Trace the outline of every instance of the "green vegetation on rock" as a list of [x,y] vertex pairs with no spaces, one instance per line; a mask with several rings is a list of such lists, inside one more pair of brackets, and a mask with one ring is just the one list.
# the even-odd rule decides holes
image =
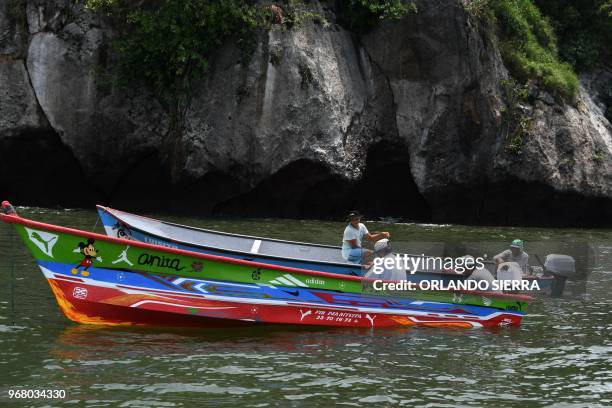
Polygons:
[[[272,29],[273,25],[283,28],[299,27],[306,19],[325,24],[325,20],[300,0],[292,0],[286,3],[276,3],[266,6],[247,0],[159,0],[143,1],[121,0],[85,0],[86,7],[107,17],[116,29],[111,71],[117,83],[125,85],[144,84],[150,88],[167,111],[170,118],[170,127],[163,150],[173,178],[178,178],[183,158],[181,141],[185,117],[195,85],[208,73],[210,56],[226,40],[233,37],[244,55],[242,63],[249,59],[256,46],[254,29]],[[399,18],[415,6],[411,3],[406,3],[400,0],[349,0],[342,3],[343,9],[359,24],[369,23],[371,19]],[[311,71],[300,66],[303,87],[307,87],[313,80]],[[272,57],[271,62],[280,65],[280,58]]]
[[[604,64],[610,66],[612,59],[610,48],[612,41],[612,0],[581,0],[577,1],[557,0],[535,0],[543,13],[550,17],[553,26],[559,38],[559,54],[566,61],[573,65],[578,73],[600,68]],[[606,117],[612,121],[612,83],[608,83],[602,87],[599,93],[602,101],[605,105],[604,109]]]
[[578,1],[556,0],[464,0],[464,7],[471,15],[483,21],[492,22],[496,28],[504,61],[513,76],[521,82],[535,81],[539,85],[558,96],[567,99],[573,99],[577,93],[578,83],[576,72],[586,71],[610,59],[609,45],[612,41],[612,0],[582,0]]
[[230,35],[248,30],[256,25],[255,11],[242,0],[163,0],[149,3],[135,2],[128,0],[87,0],[88,7],[105,13],[114,21],[118,34],[114,48],[117,53],[116,66],[119,72],[119,81],[126,84],[143,81],[153,89],[161,102],[169,107],[174,104],[185,105],[180,101],[189,95],[194,82],[198,81],[208,71],[210,54]]
[[561,57],[572,65],[579,71],[585,71],[590,69],[604,58],[606,54],[610,55],[609,45],[612,41],[612,0],[581,0],[577,1],[557,0],[535,0],[542,13],[549,17],[554,28],[559,38],[559,52]]
[[380,20],[389,19],[398,19],[403,17],[409,12],[417,12],[416,4],[410,1],[396,0],[345,0],[340,3],[340,10],[342,18],[350,29],[359,31],[366,30],[377,24]]
[[579,85],[577,77],[571,65],[560,60],[558,54],[557,39],[552,26],[547,18],[543,17],[539,10],[531,0],[491,0],[489,4],[492,14],[497,24],[501,45],[501,52],[507,67],[515,78],[523,83],[534,80],[549,91],[562,98],[571,100],[576,96]]
[[114,47],[116,58],[114,68],[119,84],[143,83],[151,89],[170,115],[170,129],[165,140],[166,160],[170,166],[172,177],[176,178],[182,162],[181,141],[184,119],[191,97],[194,85],[208,72],[210,55],[225,39],[233,35],[246,36],[250,30],[254,29],[262,18],[261,10],[248,5],[245,0],[160,0],[148,2],[136,2],[128,0],[89,0],[85,3],[89,8],[104,14],[112,21],[117,31]]
[[503,92],[506,105],[502,111],[502,130],[505,143],[505,149],[509,152],[517,155],[521,153],[524,141],[531,134],[532,118],[525,113],[525,107],[528,103],[528,89],[526,85],[522,85],[512,78],[501,82]]

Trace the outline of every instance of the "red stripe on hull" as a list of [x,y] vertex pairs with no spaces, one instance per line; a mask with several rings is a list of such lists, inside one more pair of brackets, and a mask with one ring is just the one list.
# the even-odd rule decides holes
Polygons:
[[73,294],[76,287],[88,289],[93,287],[89,285],[74,285],[71,294],[65,292],[68,287],[62,281],[48,280],[60,308],[67,318],[81,324],[89,324],[119,326],[179,327],[218,328],[232,326],[245,326],[252,325],[252,323],[239,321],[228,321],[224,319],[207,318],[199,316],[162,312],[158,311],[127,307],[119,305],[88,301],[75,298]]
[[125,291],[117,289],[57,279],[48,279],[50,285],[61,309],[68,318],[78,323],[112,325],[137,325],[179,327],[219,327],[254,324],[252,322],[279,324],[293,324],[350,327],[381,327],[418,325],[468,328],[481,325],[486,327],[515,326],[520,325],[522,315],[501,313],[487,321],[449,316],[409,315],[378,313],[371,313],[320,306],[255,304],[202,298],[198,299],[189,299],[155,293]]

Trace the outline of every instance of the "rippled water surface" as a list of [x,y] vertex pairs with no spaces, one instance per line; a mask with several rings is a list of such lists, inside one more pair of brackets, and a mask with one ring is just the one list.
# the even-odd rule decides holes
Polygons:
[[[410,241],[480,240],[503,246],[507,240],[518,235],[528,242],[547,240],[569,250],[578,243],[587,243],[591,251],[588,262],[580,263],[589,280],[568,284],[573,294],[563,299],[537,297],[521,328],[495,331],[418,328],[383,330],[260,327],[206,331],[122,329],[75,325],[62,316],[48,287],[29,254],[7,226],[0,225],[0,264],[2,301],[0,305],[0,402],[7,402],[8,389],[65,389],[66,400],[27,400],[20,403],[30,406],[81,404],[88,406],[311,406],[332,405],[427,406],[436,407],[459,406],[612,406],[612,230],[558,230],[370,223],[369,228],[391,230],[394,239]],[[202,220],[174,218],[180,222],[222,230],[296,240],[336,244],[343,227],[340,223],[280,220]],[[95,212],[22,209],[22,214],[34,219],[92,230],[96,222]]]

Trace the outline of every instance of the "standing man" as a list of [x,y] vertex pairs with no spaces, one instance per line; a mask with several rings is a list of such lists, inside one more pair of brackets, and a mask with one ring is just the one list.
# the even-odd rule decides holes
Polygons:
[[362,248],[362,242],[364,238],[370,241],[376,241],[385,238],[389,238],[390,234],[387,232],[380,232],[371,234],[366,227],[361,221],[362,215],[357,211],[351,211],[347,216],[348,224],[344,231],[342,247],[342,257],[347,261],[352,263],[363,264],[369,262],[371,257],[371,252]]
[[497,265],[504,262],[514,262],[518,263],[521,269],[524,276],[529,275],[531,269],[529,265],[529,256],[524,250],[524,245],[523,241],[519,239],[516,239],[511,242],[509,249],[504,251],[497,255],[493,258]]

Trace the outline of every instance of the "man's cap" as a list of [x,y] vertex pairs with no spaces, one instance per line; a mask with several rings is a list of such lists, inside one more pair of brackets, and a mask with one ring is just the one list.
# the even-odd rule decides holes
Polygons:
[[4,200],[3,202],[2,200],[1,207],[3,208],[7,207],[11,205],[8,201]]
[[511,242],[510,247],[521,249],[523,249],[524,245],[523,241],[519,239],[516,239]]
[[364,216],[357,210],[352,210],[354,211],[350,211],[346,217],[349,220],[356,218],[361,218]]
[[390,248],[389,239],[384,238],[379,240],[375,243],[374,248],[375,252],[379,252],[384,250]]

